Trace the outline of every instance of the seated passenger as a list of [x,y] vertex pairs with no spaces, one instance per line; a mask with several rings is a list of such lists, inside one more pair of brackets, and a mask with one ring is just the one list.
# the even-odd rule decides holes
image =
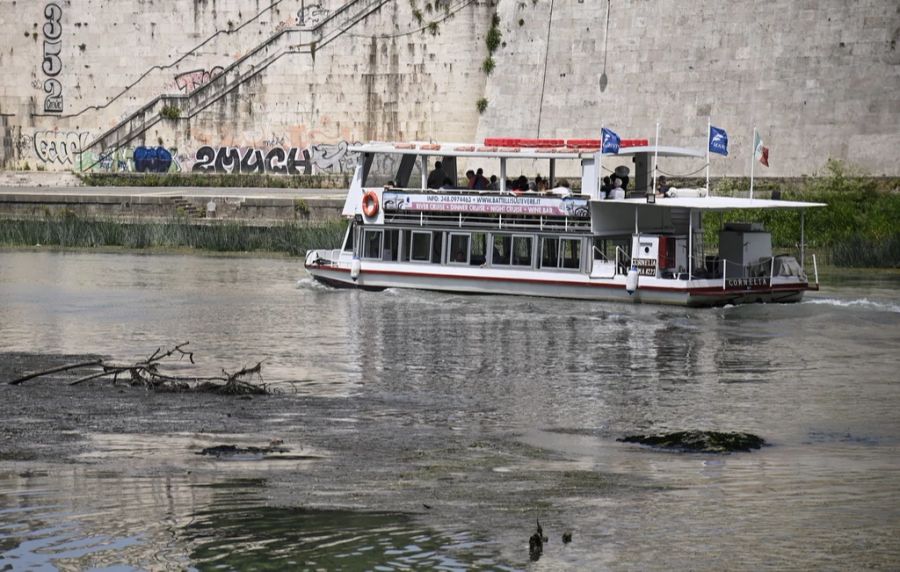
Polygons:
[[553,188],[550,192],[556,195],[563,196],[570,196],[572,193],[567,179],[563,178],[558,181],[557,187]]
[[622,180],[617,177],[613,179],[613,185],[608,194],[607,198],[611,200],[616,199],[625,199],[625,192],[622,186]]
[[667,179],[664,175],[660,175],[657,180],[657,195],[667,197],[671,186],[667,183]]
[[454,189],[455,187],[452,180],[448,177],[445,176],[445,177],[441,186],[440,187],[441,190]]
[[441,160],[435,163],[435,168],[429,174],[427,180],[427,188],[432,189],[437,189],[441,185],[443,180],[446,178],[446,174],[443,172]]
[[475,181],[475,173],[473,170],[469,170],[466,172],[467,184],[467,188],[470,189],[474,189]]
[[478,168],[475,176],[475,180],[472,188],[476,190],[487,190],[489,185],[489,181],[484,177],[482,168]]
[[493,191],[499,190],[499,181],[496,175],[491,175],[488,188],[490,190],[495,190]]

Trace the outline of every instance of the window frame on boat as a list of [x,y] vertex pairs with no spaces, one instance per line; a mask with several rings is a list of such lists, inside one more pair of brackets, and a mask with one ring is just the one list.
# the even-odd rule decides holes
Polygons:
[[[360,255],[360,259],[367,260],[375,260],[379,261],[383,259],[384,230],[379,228],[364,228],[361,234]],[[378,234],[378,242],[377,255],[372,255],[369,251],[371,244],[369,241],[369,235],[375,235]]]
[[[491,245],[490,266],[495,267],[509,269],[534,269],[534,256],[535,252],[534,245],[535,234],[503,232],[491,232],[489,243]],[[508,254],[507,258],[509,262],[505,263],[495,261],[494,256],[496,241],[497,238],[508,238]],[[516,263],[516,258],[515,254],[517,241],[527,240],[529,244],[529,264]]]
[[[567,237],[559,235],[540,235],[540,246],[541,250],[538,259],[538,269],[542,270],[572,272],[582,272],[584,268],[584,237]],[[577,266],[566,266],[564,261],[568,258],[564,256],[565,249],[564,244],[567,242],[577,245],[577,256],[570,259],[577,261]],[[548,240],[557,242],[554,256],[555,260],[555,264],[551,266],[546,264],[544,254]]]
[[[458,266],[468,266],[471,258],[472,237],[472,233],[468,232],[455,232],[451,231],[447,233],[448,237],[447,264]],[[454,238],[465,238],[465,249],[454,248]],[[464,252],[464,260],[460,261],[455,259],[456,257],[455,252]]]
[[[432,251],[434,243],[434,231],[430,230],[421,230],[409,229],[409,243],[407,251],[408,256],[407,261],[411,263],[430,264],[432,259]],[[416,235],[428,235],[428,246],[426,256],[424,259],[418,259],[413,257],[413,248],[416,241],[415,239]]]

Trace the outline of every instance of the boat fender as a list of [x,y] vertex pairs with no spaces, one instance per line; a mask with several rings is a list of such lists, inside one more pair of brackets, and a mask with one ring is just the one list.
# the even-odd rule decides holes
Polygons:
[[362,202],[362,209],[365,216],[371,218],[377,216],[379,209],[379,203],[377,194],[373,191],[370,190],[363,195]]
[[630,270],[628,271],[626,281],[626,290],[630,295],[634,293],[638,288],[638,279],[639,275],[636,267],[632,266]]
[[350,274],[352,280],[356,281],[358,279],[361,269],[361,262],[359,258],[355,258],[352,260]]

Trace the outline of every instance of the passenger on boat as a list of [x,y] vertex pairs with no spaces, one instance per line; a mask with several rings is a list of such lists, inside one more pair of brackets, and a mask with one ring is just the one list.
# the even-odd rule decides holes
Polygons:
[[499,183],[498,179],[496,175],[491,175],[489,182],[489,187],[488,185],[489,190],[495,190],[493,191],[499,190]]
[[621,186],[622,189],[627,191],[629,180],[629,175],[630,171],[628,167],[623,165],[617,166],[614,171],[614,175],[620,179],[622,183]]
[[484,177],[482,168],[478,168],[475,177],[474,189],[479,190],[488,190],[489,182],[486,177]]
[[615,177],[612,184],[613,184],[612,188],[608,192],[607,197],[609,200],[618,199],[625,199],[625,191],[622,187],[622,181],[619,177]]
[[657,190],[657,195],[667,197],[669,191],[671,187],[667,182],[667,178],[663,175],[658,177],[656,186]]
[[467,188],[470,189],[474,189],[475,179],[475,173],[474,171],[470,169],[471,170],[467,170],[466,174],[467,182]]
[[612,184],[609,176],[604,176],[602,182],[601,188],[602,198],[606,198],[609,192],[612,188]]
[[445,176],[442,184],[440,188],[441,190],[454,189],[455,187],[454,183],[453,182],[449,177]]
[[548,180],[541,177],[538,173],[535,179],[535,190],[542,193],[547,191],[548,185]]
[[441,160],[435,163],[435,168],[429,174],[427,180],[427,185],[429,189],[437,189],[441,186],[447,175],[443,172]]
[[567,179],[563,178],[558,181],[558,186],[549,191],[553,194],[561,196],[570,196],[572,193]]

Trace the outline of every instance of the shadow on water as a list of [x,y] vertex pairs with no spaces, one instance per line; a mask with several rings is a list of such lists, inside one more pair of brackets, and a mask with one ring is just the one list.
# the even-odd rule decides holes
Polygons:
[[[465,531],[435,531],[418,525],[411,514],[267,506],[266,495],[270,492],[265,479],[247,478],[208,483],[144,478],[125,478],[120,475],[76,473],[68,474],[36,473],[0,476],[0,570],[72,570],[95,569],[138,570],[277,570],[298,569],[355,570],[434,569],[447,570],[494,567],[494,551]],[[95,499],[84,505],[79,497]]]
[[256,506],[243,509],[210,509],[196,514],[194,522],[181,531],[181,537],[192,545],[190,559],[197,570],[276,570],[309,568],[333,570],[466,569],[476,563],[482,566],[491,563],[470,552],[478,545],[466,533],[444,534],[421,530],[408,515],[396,513],[363,512]]

